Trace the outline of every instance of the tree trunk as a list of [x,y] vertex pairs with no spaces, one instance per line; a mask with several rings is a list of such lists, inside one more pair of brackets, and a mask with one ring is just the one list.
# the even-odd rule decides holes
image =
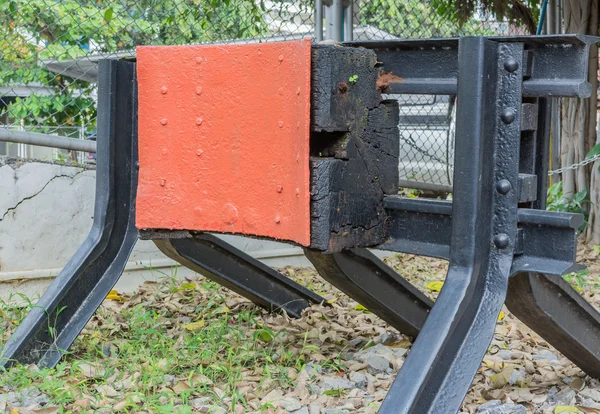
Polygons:
[[[592,47],[590,59],[589,80],[592,85],[592,95],[589,99],[573,98],[562,99],[561,167],[566,167],[581,162],[592,147],[597,143],[596,122],[596,112],[598,77],[598,53],[596,47]],[[588,225],[585,231],[585,241],[594,244],[600,244],[600,192],[597,187],[600,182],[600,175],[598,171],[599,162],[587,166],[565,171],[562,175],[564,195],[571,197],[578,192],[587,191],[591,202],[588,207],[590,212]],[[564,18],[564,33],[598,35],[599,0],[564,0],[563,4]]]

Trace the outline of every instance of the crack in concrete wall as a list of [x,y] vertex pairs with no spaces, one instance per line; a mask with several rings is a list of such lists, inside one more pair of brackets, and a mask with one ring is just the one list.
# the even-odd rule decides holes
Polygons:
[[[12,211],[14,211],[24,202],[32,199],[42,193],[50,183],[57,179],[65,178],[75,179],[79,175],[87,171],[85,170],[79,172],[74,175],[58,175],[54,176],[48,180],[40,190],[30,196],[26,196],[17,202],[14,206],[7,208],[0,219],[2,222],[6,216]],[[15,183],[17,180],[15,174]]]

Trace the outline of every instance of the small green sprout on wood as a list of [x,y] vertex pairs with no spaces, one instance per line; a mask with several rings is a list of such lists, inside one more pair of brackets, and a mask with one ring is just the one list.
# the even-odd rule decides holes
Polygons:
[[349,78],[349,82],[353,84],[357,83],[358,79],[358,75],[355,74],[355,75],[350,76]]

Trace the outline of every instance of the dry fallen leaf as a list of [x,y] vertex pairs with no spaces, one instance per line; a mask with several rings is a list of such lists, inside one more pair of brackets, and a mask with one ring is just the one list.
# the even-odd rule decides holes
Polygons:
[[202,374],[194,374],[188,381],[190,386],[195,387],[199,386],[200,385],[212,385],[213,381],[209,378],[206,376]]
[[59,413],[59,407],[55,406],[46,406],[44,407],[31,410],[33,413],[40,414],[55,414]]
[[354,308],[355,310],[366,313],[372,313],[366,307],[361,304],[357,304]]
[[123,300],[116,290],[111,290],[105,299],[110,300],[121,301]]
[[176,385],[172,387],[172,390],[176,393],[178,394],[190,389],[191,389],[190,385],[186,384],[188,383],[184,381],[179,381]]
[[581,413],[577,407],[571,406],[556,406],[554,410],[554,414],[567,413]]
[[500,372],[499,373],[490,375],[490,379],[494,388],[501,388],[508,383],[508,381],[511,375],[514,370],[514,366],[507,366]]
[[579,391],[581,391],[585,386],[586,385],[584,380],[580,378],[576,378],[567,385],[573,389]]
[[205,325],[205,320],[203,319],[196,322],[188,323],[190,324],[183,325],[183,328],[190,331],[197,331],[204,327]]
[[117,392],[114,388],[107,384],[103,384],[105,385],[100,385],[96,387],[96,389],[99,393],[104,395],[108,397],[114,397],[119,396]]
[[114,405],[113,408],[116,411],[120,411],[124,410],[127,406],[127,401],[125,400],[121,400]]
[[500,321],[504,320],[505,316],[505,313],[502,311],[501,310],[498,316],[497,320]]
[[432,281],[434,282],[430,282],[426,283],[426,287],[433,292],[440,292],[443,286],[444,282],[442,281]]
[[103,367],[97,366],[93,364],[83,363],[77,365],[77,368],[88,378],[100,378],[104,377],[106,371]]
[[178,291],[193,290],[197,289],[196,288],[196,284],[194,283],[184,283],[179,286]]

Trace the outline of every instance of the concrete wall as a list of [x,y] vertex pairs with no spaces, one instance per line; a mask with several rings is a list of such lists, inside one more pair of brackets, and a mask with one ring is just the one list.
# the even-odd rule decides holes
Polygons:
[[[0,157],[0,299],[5,300],[19,292],[31,297],[43,292],[53,278],[70,258],[85,238],[92,224],[95,186],[95,170],[91,167],[85,167]],[[117,286],[121,291],[131,291],[145,279],[155,279],[176,273],[179,277],[191,272],[185,268],[175,268],[175,263],[159,252],[151,241],[138,241],[125,272]],[[222,236],[235,246],[275,267],[290,265],[307,265],[308,261],[304,257],[300,248],[284,244],[232,236]]]

